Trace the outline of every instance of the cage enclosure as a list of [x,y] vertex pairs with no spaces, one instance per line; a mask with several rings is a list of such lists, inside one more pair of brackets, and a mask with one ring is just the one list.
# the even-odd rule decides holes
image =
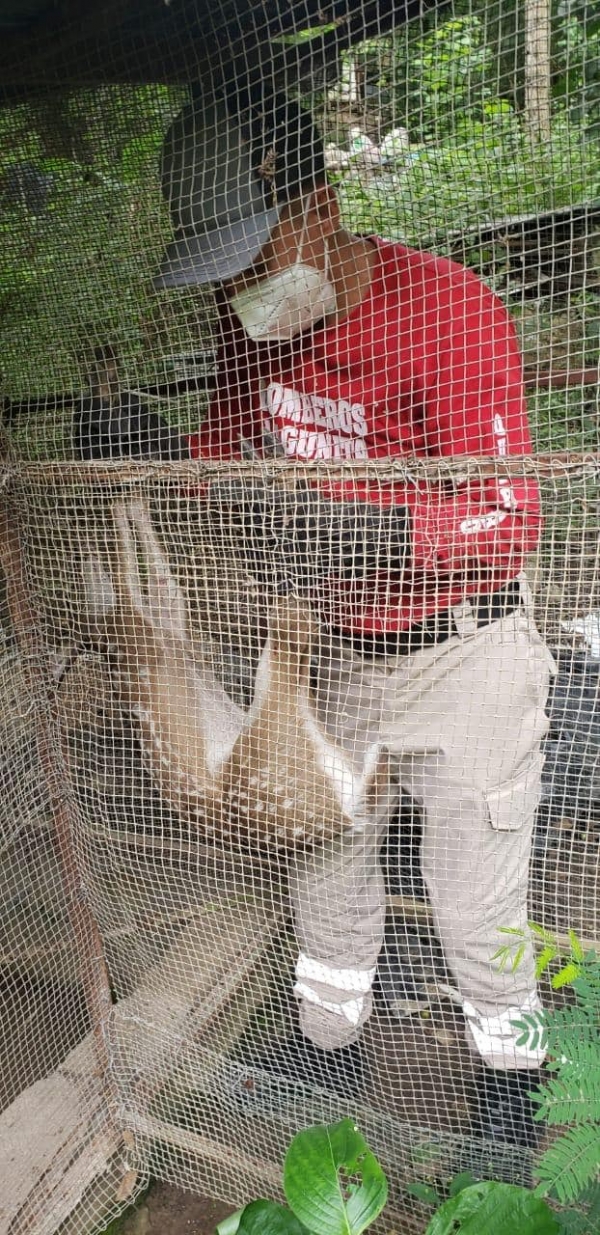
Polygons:
[[[527,1183],[538,1149],[482,1133],[476,1117],[486,1064],[466,1043],[464,969],[471,955],[491,975],[502,928],[523,924],[510,898],[561,941],[574,930],[591,949],[600,941],[600,641],[597,382],[600,353],[600,22],[596,4],[542,0],[455,0],[451,3],[186,0],[0,1],[0,317],[2,325],[1,638],[0,1235],[101,1231],[156,1177],[240,1205],[258,1195],[279,1197],[284,1149],[299,1128],[352,1115],[385,1168],[391,1187],[386,1219],[403,1231],[424,1231],[430,1211],[407,1186],[447,1182],[458,1173]],[[309,322],[311,374],[295,336],[249,339],[213,284],[239,277],[300,199],[304,213],[296,264],[301,267],[314,187],[339,222],[324,258],[339,275],[343,243],[398,267],[383,317],[364,315],[382,271],[334,323]],[[198,217],[195,176],[232,191],[223,167],[254,156],[261,125],[260,176],[267,230],[237,267]],[[518,773],[494,773],[485,838],[471,840],[460,810],[449,832],[431,822],[447,791],[474,786],[486,705],[493,728],[515,743]],[[322,1072],[307,1070],[297,1001],[357,1002],[361,1047]],[[411,555],[396,572],[381,562],[383,530],[362,514],[409,508]],[[527,572],[513,605],[470,628],[438,625],[471,597],[495,598]],[[491,668],[528,627],[529,653],[513,660],[511,691],[525,700],[520,714],[491,699]],[[212,280],[157,274],[191,226],[200,226],[192,263],[213,261]],[[297,157],[290,131],[311,124],[323,171],[290,188]],[[315,554],[317,533],[347,502],[343,566]],[[343,656],[350,643],[372,708],[362,730]],[[169,131],[181,185],[179,232],[169,211],[164,152]],[[540,755],[520,747],[521,732],[545,708]],[[464,675],[460,707],[442,701],[448,667]],[[462,724],[465,747],[448,782],[439,771]],[[458,564],[455,529],[488,548]],[[360,560],[354,535],[364,521],[374,559]],[[479,639],[482,656],[465,703],[470,649]],[[432,634],[427,651],[398,637],[409,629]],[[502,529],[519,525],[519,550],[502,548]],[[484,877],[494,902],[470,915]],[[199,161],[187,167],[183,148],[193,129]],[[508,381],[527,398],[518,405],[502,402]],[[308,527],[300,560],[288,532]],[[393,711],[393,739],[380,728],[383,709]],[[456,348],[473,333],[462,371]],[[452,931],[437,899],[445,885]],[[293,1044],[290,1067],[271,1066]],[[546,975],[541,1001],[557,999]]]

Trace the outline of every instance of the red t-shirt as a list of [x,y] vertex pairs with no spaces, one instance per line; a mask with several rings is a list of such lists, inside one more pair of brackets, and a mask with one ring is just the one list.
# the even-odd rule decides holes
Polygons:
[[[218,360],[218,386],[205,421],[190,442],[194,457],[240,458],[242,436],[260,452],[265,428],[279,439],[290,459],[302,462],[335,458],[360,461],[371,458],[529,455],[531,451],[519,350],[514,327],[502,303],[474,274],[451,261],[375,238],[379,259],[366,297],[344,320],[308,332],[290,343],[259,345],[249,339],[223,296],[220,301],[221,339]],[[315,598],[330,624],[364,632],[402,629],[473,594],[492,592],[519,572],[525,555],[537,545],[541,523],[538,487],[533,479],[507,480],[500,465],[496,477],[447,482],[319,482],[329,497],[349,497],[409,507],[411,531],[411,555],[404,574],[375,574],[353,585],[331,578]]]

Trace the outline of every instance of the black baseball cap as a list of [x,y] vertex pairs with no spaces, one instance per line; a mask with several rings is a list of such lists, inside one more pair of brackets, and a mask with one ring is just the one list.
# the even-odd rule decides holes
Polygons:
[[160,170],[162,188],[171,212],[175,237],[167,249],[154,282],[156,289],[221,282],[251,266],[270,234],[284,203],[326,177],[323,141],[308,112],[295,102],[284,97],[252,105],[235,114],[225,101],[211,101],[209,107],[200,96],[184,107],[172,123],[163,142]]

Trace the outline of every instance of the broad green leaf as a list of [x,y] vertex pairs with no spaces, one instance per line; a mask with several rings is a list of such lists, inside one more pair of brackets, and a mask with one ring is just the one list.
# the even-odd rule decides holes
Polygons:
[[449,1197],[453,1198],[459,1195],[465,1188],[472,1186],[477,1182],[470,1171],[465,1171],[453,1177],[450,1183],[449,1190]]
[[225,1218],[216,1226],[216,1235],[236,1235],[239,1227],[241,1218],[244,1212],[244,1206]]
[[308,1235],[306,1229],[302,1224],[288,1208],[273,1201],[260,1199],[248,1204],[242,1212],[241,1217],[237,1231],[237,1235]]
[[318,1235],[359,1235],[375,1220],[387,1201],[387,1181],[382,1169],[352,1120],[346,1119],[337,1124],[328,1126],[320,1125],[302,1131],[293,1140],[286,1155],[284,1166],[284,1189],[289,1204],[298,1219]]
[[557,1220],[547,1204],[526,1188],[491,1181],[472,1185],[447,1201],[429,1223],[424,1235],[503,1235],[555,1235],[559,1230]]
[[440,1204],[440,1198],[436,1190],[433,1186],[427,1184],[416,1182],[406,1185],[406,1191],[417,1199],[426,1204],[434,1206]]

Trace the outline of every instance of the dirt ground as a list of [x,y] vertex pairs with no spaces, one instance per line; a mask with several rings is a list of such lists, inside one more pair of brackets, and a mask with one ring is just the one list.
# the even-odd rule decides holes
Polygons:
[[126,1218],[121,1228],[122,1235],[213,1235],[217,1224],[233,1211],[233,1207],[214,1200],[196,1195],[170,1184],[154,1182],[143,1200],[130,1216]]

